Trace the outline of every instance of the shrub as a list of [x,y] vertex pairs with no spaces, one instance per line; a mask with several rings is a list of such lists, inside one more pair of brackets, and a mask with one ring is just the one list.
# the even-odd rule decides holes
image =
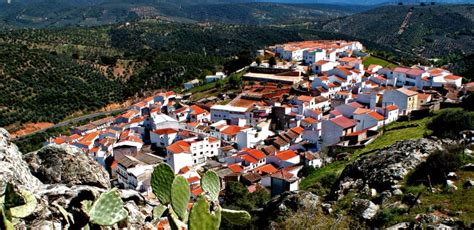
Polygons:
[[432,184],[444,184],[446,181],[446,177],[449,172],[455,171],[462,166],[463,162],[463,158],[462,153],[459,149],[450,149],[452,150],[440,151],[436,152],[430,155],[427,160],[418,166],[413,173],[409,176],[408,181],[409,184],[422,184],[429,185],[428,177],[429,175]]
[[458,138],[461,131],[466,130],[474,129],[474,112],[468,112],[462,109],[458,108],[451,108],[449,109],[444,109],[434,116],[432,120],[428,123],[427,127],[433,131],[433,135],[444,138]]

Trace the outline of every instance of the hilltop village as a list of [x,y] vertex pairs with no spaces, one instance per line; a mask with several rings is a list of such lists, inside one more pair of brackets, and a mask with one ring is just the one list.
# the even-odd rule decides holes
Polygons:
[[[367,145],[383,134],[384,127],[399,120],[427,116],[429,112],[439,109],[441,103],[459,103],[458,92],[474,90],[473,83],[463,84],[463,78],[441,68],[417,65],[411,66],[384,67],[375,63],[364,67],[363,60],[368,55],[359,41],[326,41],[322,40],[287,43],[273,46],[258,52],[262,58],[241,70],[242,90],[238,95],[218,95],[194,101],[189,90],[203,83],[197,79],[184,83],[184,93],[164,90],[129,107],[127,111],[115,117],[107,117],[73,129],[70,136],[51,137],[46,144],[65,144],[78,147],[105,167],[116,187],[138,190],[147,196],[151,194],[150,179],[154,166],[162,162],[169,164],[176,174],[182,175],[188,180],[193,196],[197,197],[203,191],[200,186],[200,176],[204,170],[214,170],[220,177],[224,188],[227,181],[239,181],[251,192],[266,188],[273,197],[287,191],[299,190],[301,171],[306,167],[320,168],[346,156],[332,153],[334,148],[359,148]],[[225,73],[219,72],[204,79],[207,84],[228,78]]]

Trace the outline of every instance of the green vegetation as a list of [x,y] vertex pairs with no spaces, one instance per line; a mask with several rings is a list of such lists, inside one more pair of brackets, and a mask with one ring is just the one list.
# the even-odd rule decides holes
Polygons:
[[37,205],[36,197],[30,192],[26,190],[21,190],[17,189],[14,185],[8,182],[9,183],[5,183],[5,187],[4,191],[0,197],[0,229],[14,230],[15,228],[16,219],[26,217],[33,213]]
[[355,150],[351,155],[349,160],[343,161],[336,161],[327,165],[320,169],[318,169],[307,177],[303,179],[300,185],[301,189],[308,189],[312,187],[318,188],[322,180],[326,175],[334,173],[339,176],[345,166],[365,155],[374,153],[383,148],[394,144],[398,141],[422,138],[428,131],[426,125],[430,118],[425,118],[420,120],[399,122],[388,125],[384,134],[368,145],[364,148]]
[[464,110],[460,108],[453,108],[451,109],[445,109],[441,111],[435,115],[430,123],[428,123],[428,128],[432,130],[434,135],[445,138],[452,138],[454,139],[459,137],[461,131],[474,129],[474,112],[469,112]]
[[372,64],[380,65],[380,66],[388,68],[393,68],[397,66],[396,64],[385,60],[374,56],[369,56],[365,58],[364,58],[363,62],[364,66],[368,66]]

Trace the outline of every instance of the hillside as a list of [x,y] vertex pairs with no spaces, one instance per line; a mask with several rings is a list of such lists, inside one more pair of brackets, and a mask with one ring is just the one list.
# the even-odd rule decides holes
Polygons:
[[448,54],[455,54],[462,55],[474,53],[474,5],[436,5],[434,6],[385,6],[335,20],[331,20],[322,27],[323,30],[346,34],[352,36],[366,39],[381,44],[385,44],[404,52],[429,58],[434,58],[443,56]]
[[162,1],[142,0],[138,1],[122,0],[105,0],[94,2],[85,0],[74,1],[41,0],[37,1],[19,2],[13,1],[13,4],[0,3],[0,29],[57,27],[72,26],[94,26],[159,17],[178,22],[205,22],[209,21],[222,23],[245,24],[284,24],[307,20],[314,21],[343,16],[364,10],[368,7],[356,6],[349,6],[343,7],[335,5],[299,4],[251,3],[251,1],[186,1]]
[[3,94],[0,98],[0,126],[6,126],[17,122],[40,121],[51,121],[56,122],[73,112],[80,110],[97,109],[109,103],[122,99],[122,85],[118,82],[107,78],[89,66],[79,64],[72,60],[59,55],[36,49],[31,50],[23,46],[1,44],[0,49],[0,90]]
[[[165,22],[157,20],[146,20],[128,25],[118,25],[87,28],[68,28],[17,30],[0,33],[1,56],[0,85],[2,92],[9,96],[0,98],[0,126],[6,126],[19,122],[57,122],[76,112],[96,110],[111,102],[123,101],[133,96],[142,96],[148,91],[163,88],[176,89],[190,79],[203,77],[204,73],[224,70],[234,71],[253,61],[253,52],[271,44],[309,39],[339,38],[336,36],[298,28],[291,28],[217,25],[202,26],[197,24],[185,24]],[[111,74],[122,68],[127,74],[121,77]]]

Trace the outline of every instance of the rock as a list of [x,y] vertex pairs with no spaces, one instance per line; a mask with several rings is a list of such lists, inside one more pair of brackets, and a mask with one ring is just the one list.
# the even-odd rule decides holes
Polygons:
[[447,180],[446,183],[448,191],[452,192],[458,190],[457,186],[455,184],[452,180]]
[[368,200],[364,199],[355,199],[352,204],[352,211],[356,217],[362,218],[366,220],[370,220],[374,218],[376,216],[379,209],[379,206]]
[[10,182],[14,183],[17,187],[28,190],[33,192],[37,190],[44,185],[43,183],[31,174],[27,164],[22,160],[22,155],[19,151],[16,145],[11,142],[9,133],[4,129],[0,127],[0,188],[4,188],[6,182]]
[[[11,143],[9,135],[5,130],[0,128],[0,185],[4,187],[4,182],[11,181],[18,187],[32,191],[37,201],[37,206],[33,213],[26,218],[18,219],[15,229],[79,229],[88,221],[88,217],[81,209],[81,201],[86,200],[94,200],[109,188],[108,175],[100,165],[76,148],[56,145],[46,147],[23,158],[17,147]],[[120,195],[125,204],[125,208],[130,212],[127,220],[120,223],[120,226],[126,229],[142,229],[148,224],[146,220],[151,220],[152,208],[140,193],[130,190],[119,190]],[[73,217],[74,223],[67,224],[63,215],[60,211],[60,207],[66,210]],[[113,226],[102,229],[117,229],[119,226]],[[28,163],[23,160],[28,158]],[[39,176],[41,180],[34,176]],[[30,169],[34,171],[32,174]]]
[[109,175],[103,167],[94,160],[82,152],[79,148],[68,145],[57,145],[53,144],[44,147],[38,151],[25,155],[24,159],[26,160],[32,173],[44,183],[53,184],[66,184],[70,186],[75,185],[89,185],[107,189],[110,188]]
[[297,191],[295,192],[286,192],[280,195],[275,197],[267,203],[261,212],[261,218],[267,222],[272,222],[276,218],[282,218],[291,216],[293,212],[304,211],[309,216],[314,216],[318,213],[322,211],[320,208],[320,197],[310,192],[304,191]]
[[415,203],[420,203],[420,201],[416,199],[418,198],[412,193],[408,193],[404,195],[403,194],[402,203],[409,205],[411,205]]
[[449,172],[447,176],[448,179],[451,180],[457,180],[458,178],[457,174],[454,172]]
[[322,205],[321,206],[325,214],[331,214],[333,210],[332,207],[333,206],[329,203],[322,203]]
[[[438,150],[444,150],[443,145],[453,142],[441,139],[437,140],[426,138],[416,140],[409,140],[398,142],[391,146],[381,150],[376,154],[362,158],[346,166],[338,180],[332,188],[328,198],[332,200],[336,200],[341,198],[351,190],[357,193],[367,193],[367,185],[379,192],[399,188],[399,182],[404,180],[407,174],[427,159],[428,155]],[[365,186],[358,186],[361,184]]]
[[470,189],[474,188],[474,180],[468,180],[464,182],[463,187],[465,189]]
[[396,189],[392,191],[393,195],[398,196],[404,195],[403,194],[403,193],[401,189]]

